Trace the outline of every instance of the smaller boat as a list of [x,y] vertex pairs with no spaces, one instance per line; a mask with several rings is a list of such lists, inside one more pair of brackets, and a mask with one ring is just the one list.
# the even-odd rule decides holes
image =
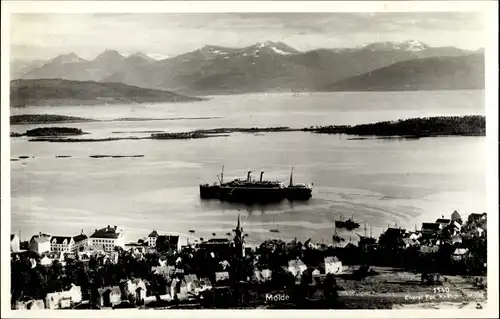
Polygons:
[[[273,228],[275,229],[270,229],[270,232],[279,233],[280,232],[278,228]],[[273,217],[273,226],[275,224],[274,215]]]
[[212,233],[212,236],[216,236],[216,233]]
[[360,224],[354,221],[352,217],[345,221],[344,222],[342,215],[340,219],[335,221],[335,226],[338,228],[343,228],[348,230],[352,230],[356,229],[360,227]]
[[195,230],[192,229],[188,231],[191,233],[195,233]]
[[225,236],[231,236],[231,233],[229,232],[225,234],[227,235]]

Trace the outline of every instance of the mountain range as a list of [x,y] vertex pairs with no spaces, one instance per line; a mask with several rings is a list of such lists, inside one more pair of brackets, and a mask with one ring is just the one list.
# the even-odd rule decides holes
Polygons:
[[[100,54],[93,60],[86,60],[73,53],[61,55],[40,65],[35,65],[18,77],[24,79],[56,78],[81,81],[117,82],[139,87],[173,91],[189,95],[231,94],[257,92],[283,91],[287,92],[294,91],[357,90],[428,90],[443,87],[450,89],[484,88],[484,54],[481,50],[475,51],[465,50],[453,47],[432,47],[419,41],[412,40],[403,42],[378,42],[354,48],[319,49],[303,52],[295,49],[284,43],[267,41],[242,48],[235,48],[207,45],[197,50],[162,60],[156,60],[142,53],[125,56],[114,50],[107,50]],[[454,79],[445,85],[441,82]],[[435,74],[434,70],[439,70],[439,74]]]

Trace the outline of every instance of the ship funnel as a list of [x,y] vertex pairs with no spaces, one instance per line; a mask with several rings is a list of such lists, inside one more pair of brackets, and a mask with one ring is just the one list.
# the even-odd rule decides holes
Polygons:
[[292,186],[293,184],[293,165],[292,167],[290,177],[289,186]]
[[262,184],[263,178],[264,171],[261,171],[260,177],[260,181]]
[[251,182],[251,171],[248,171],[247,176],[247,182]]

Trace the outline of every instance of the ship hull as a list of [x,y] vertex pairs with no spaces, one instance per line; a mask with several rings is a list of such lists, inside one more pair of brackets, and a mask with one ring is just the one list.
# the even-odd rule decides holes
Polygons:
[[237,188],[223,187],[221,193],[221,199],[228,201],[235,202],[244,202],[248,203],[261,202],[279,202],[285,199],[285,194],[283,189],[279,188]]
[[289,187],[285,189],[285,195],[288,200],[309,200],[312,196],[312,189],[308,188],[291,188]]
[[279,202],[286,199],[291,200],[307,200],[311,198],[311,189],[304,188],[302,189],[293,189],[273,187],[265,187],[261,188],[253,187],[231,187],[216,185],[200,185],[200,197],[203,199],[218,199],[230,202],[243,202],[247,203],[270,202]]
[[200,185],[200,197],[204,199],[216,199],[220,197],[220,186],[216,185]]

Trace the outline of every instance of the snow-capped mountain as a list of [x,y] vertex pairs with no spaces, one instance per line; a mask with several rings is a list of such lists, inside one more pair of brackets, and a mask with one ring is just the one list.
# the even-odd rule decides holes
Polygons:
[[371,43],[360,47],[362,49],[374,51],[384,51],[399,50],[403,51],[420,52],[431,47],[424,43],[417,40],[407,40],[409,41],[393,42],[388,42],[390,41]]
[[313,91],[338,81],[356,76],[403,61],[433,57],[445,57],[469,55],[475,52],[449,47],[431,47],[417,40],[396,42],[377,42],[354,48],[318,49],[302,53],[282,42],[265,41],[241,48],[233,48],[214,45],[206,45],[196,50],[165,59],[156,60],[143,53],[137,53],[126,56],[114,50],[106,50],[97,56],[94,60],[88,61],[79,58],[74,54],[65,55],[27,73],[24,77],[29,79],[42,78],[59,78],[73,80],[88,80],[112,82],[119,82],[140,87],[178,91],[189,95],[242,93],[275,90],[290,90]]

